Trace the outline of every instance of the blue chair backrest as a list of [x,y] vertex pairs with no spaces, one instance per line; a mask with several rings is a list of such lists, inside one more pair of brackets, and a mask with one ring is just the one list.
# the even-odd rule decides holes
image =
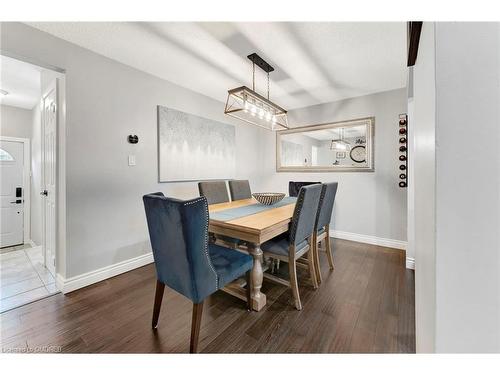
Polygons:
[[322,184],[315,184],[313,185],[303,186],[300,190],[298,195],[296,204],[291,224],[289,237],[290,243],[297,245],[312,235],[314,229],[322,188]]
[[336,182],[329,183],[323,184],[323,186],[317,218],[316,225],[316,231],[324,227],[330,223],[333,210],[334,203],[338,185],[338,183]]
[[197,303],[201,302],[206,297],[218,289],[218,277],[211,262],[208,251],[208,221],[209,217],[207,201],[205,197],[184,201],[166,197],[161,193],[147,194],[143,198],[152,248],[158,280]]

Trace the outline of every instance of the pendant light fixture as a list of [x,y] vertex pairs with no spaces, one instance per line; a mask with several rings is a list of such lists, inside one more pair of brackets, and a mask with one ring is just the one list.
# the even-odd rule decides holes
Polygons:
[[[253,73],[252,78],[252,89],[243,86],[228,90],[228,96],[224,112],[225,114],[251,124],[256,125],[271,130],[275,130],[288,129],[287,115],[287,111],[282,108],[271,101],[269,97],[269,73],[275,70],[268,63],[255,53],[247,56],[252,62]],[[262,96],[255,91],[255,67],[257,64],[263,71],[267,73],[267,98]]]
[[339,131],[339,138],[337,139],[332,139],[330,146],[330,150],[340,152],[346,151],[350,151],[351,147],[350,143],[346,142],[344,139],[344,128],[340,128]]

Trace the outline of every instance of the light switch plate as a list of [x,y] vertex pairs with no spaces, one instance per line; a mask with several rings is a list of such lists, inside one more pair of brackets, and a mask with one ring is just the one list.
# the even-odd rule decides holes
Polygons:
[[128,165],[131,166],[135,166],[136,164],[136,156],[134,155],[129,155],[128,158]]

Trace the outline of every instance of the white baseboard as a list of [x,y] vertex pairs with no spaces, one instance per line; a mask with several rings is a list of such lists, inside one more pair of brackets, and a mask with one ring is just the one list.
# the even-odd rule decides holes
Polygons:
[[415,270],[415,259],[410,257],[406,257],[406,268],[409,269]]
[[[406,251],[407,246],[407,242],[405,241],[389,239],[366,235],[364,235],[348,232],[334,230],[330,230],[330,236],[335,238],[348,240],[358,242],[370,244],[392,248],[404,250]],[[415,270],[415,262],[414,258],[406,257],[406,268]]]
[[59,290],[64,294],[84,287],[95,283],[118,275],[132,270],[154,262],[152,253],[148,253],[137,257],[114,264],[103,268],[66,279],[58,274],[56,278],[56,284]]
[[[152,253],[149,253],[86,273],[66,279],[58,274],[56,278],[56,284],[59,290],[64,294],[121,274],[143,266],[154,262]],[[330,230],[331,237],[392,248],[405,250],[407,245],[406,241],[395,240],[335,230]],[[406,257],[406,268],[415,269],[415,264],[414,259]]]
[[370,244],[392,248],[406,250],[407,242],[405,241],[383,238],[373,236],[358,234],[350,232],[339,231],[335,230],[330,230],[330,236],[335,238],[348,240],[358,242]]

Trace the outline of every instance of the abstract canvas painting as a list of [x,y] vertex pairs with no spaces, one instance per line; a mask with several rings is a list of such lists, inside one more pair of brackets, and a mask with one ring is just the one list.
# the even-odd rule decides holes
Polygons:
[[226,179],[234,177],[236,160],[235,139],[235,126],[229,125],[158,105],[158,146],[159,182],[190,181],[217,179]]

